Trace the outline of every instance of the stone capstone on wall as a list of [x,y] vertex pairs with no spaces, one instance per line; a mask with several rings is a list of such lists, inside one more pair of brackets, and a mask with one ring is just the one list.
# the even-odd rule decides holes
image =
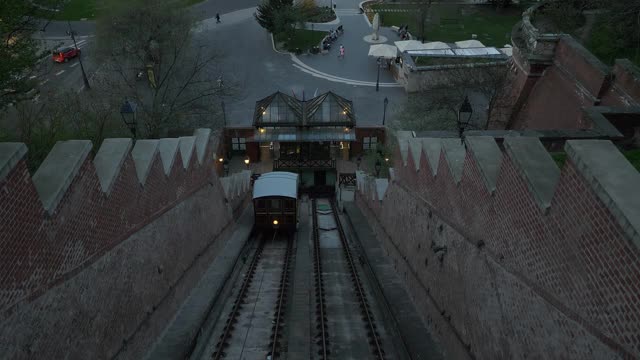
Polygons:
[[640,278],[640,192],[633,190],[640,182],[640,175],[608,140],[570,140],[564,145],[569,159],[560,170],[537,139],[524,137],[505,138],[503,153],[490,138],[466,137],[459,180],[447,159],[443,139],[399,138],[394,167],[394,178],[383,194],[372,190],[376,182],[366,174],[358,174],[358,205],[366,211],[378,235],[398,264],[398,271],[407,273],[407,283],[424,312],[425,320],[437,326],[442,342],[457,350],[457,346],[467,347],[475,358],[520,358],[526,355],[542,358],[591,358],[638,357],[640,353],[640,304],[636,300],[640,295],[636,280]]

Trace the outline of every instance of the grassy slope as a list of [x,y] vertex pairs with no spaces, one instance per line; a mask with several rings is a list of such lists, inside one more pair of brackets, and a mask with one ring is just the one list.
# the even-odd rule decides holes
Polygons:
[[[520,19],[521,13],[520,9],[516,8],[496,12],[493,6],[477,5],[464,6],[448,4],[433,4],[430,10],[431,21],[427,25],[425,34],[427,41],[435,41],[452,42],[471,39],[471,34],[476,34],[479,41],[488,46],[501,47],[505,44],[510,43],[510,34],[513,27]],[[409,30],[414,36],[418,36],[417,17],[414,12],[380,12],[381,19],[384,26],[408,24]],[[375,9],[414,8],[410,5],[396,5],[386,4],[371,6]]]
[[300,29],[295,31],[294,36],[290,39],[285,39],[280,35],[275,37],[276,42],[285,42],[285,47],[288,51],[292,51],[296,48],[300,48],[301,50],[305,51],[318,44],[327,33],[326,32]]
[[[635,150],[630,150],[622,152],[628,161],[640,172],[640,149]],[[554,161],[555,161],[559,168],[562,168],[567,158],[567,154],[563,152],[559,153],[550,153]]]
[[597,57],[606,64],[613,65],[615,59],[627,58],[636,65],[640,66],[640,53],[634,49],[627,48],[619,45],[615,35],[603,22],[597,22],[592,30],[591,35],[585,46]]
[[[96,0],[68,0],[63,10],[54,15],[54,20],[70,20],[91,19],[95,18],[99,10],[96,6]],[[176,0],[184,6],[190,6],[201,2],[205,0]]]

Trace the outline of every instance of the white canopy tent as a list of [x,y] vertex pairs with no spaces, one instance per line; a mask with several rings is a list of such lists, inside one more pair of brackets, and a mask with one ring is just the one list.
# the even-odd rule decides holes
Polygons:
[[376,57],[381,58],[379,57],[386,58],[395,58],[397,55],[397,50],[396,46],[387,44],[374,44],[376,45],[371,45],[369,51],[368,56]]
[[407,50],[418,50],[425,49],[425,44],[419,41],[415,40],[405,40],[401,41],[398,41],[394,42],[394,43],[400,52],[403,52]]
[[452,48],[447,44],[443,42],[435,41],[437,42],[429,42],[422,45],[424,45],[422,49],[427,50],[447,49],[448,49]]
[[461,41],[455,42],[455,45],[459,48],[483,48],[486,46],[477,40],[464,40],[466,41]]

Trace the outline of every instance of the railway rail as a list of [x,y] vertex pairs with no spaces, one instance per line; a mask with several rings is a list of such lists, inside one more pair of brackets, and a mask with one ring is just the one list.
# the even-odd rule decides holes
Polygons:
[[319,331],[317,344],[321,347],[317,354],[321,356],[321,360],[326,360],[329,354],[328,345],[328,337],[326,313],[326,307],[324,285],[322,275],[322,264],[320,260],[320,246],[318,226],[316,200],[312,199],[312,214],[314,259],[313,257],[315,273],[314,275],[315,281],[315,291],[317,304],[316,307],[316,320],[318,324],[318,329]]
[[385,356],[379,336],[368,301],[358,274],[356,266],[347,241],[345,233],[338,215],[335,199],[332,199],[331,204],[332,210],[339,233],[343,251],[348,263],[349,268],[351,272],[351,277],[361,306],[363,319],[366,323],[368,330],[368,334],[370,337],[370,344],[372,348],[372,352],[376,359],[383,360]]
[[[338,216],[337,207],[334,200],[330,200],[332,216],[335,222],[340,241],[350,274],[355,295],[357,297],[362,314],[362,319],[365,325],[371,351],[375,359],[381,360],[385,359],[385,353],[382,344],[368,300],[358,273],[357,267],[352,254],[342,225]],[[320,241],[317,208],[317,203],[315,199],[312,202],[312,206],[314,257],[315,273],[316,295],[316,317],[318,332],[317,339],[317,343],[320,347],[318,354],[322,360],[328,359],[330,355],[329,346],[329,338],[327,324],[327,319],[329,315],[326,310],[326,306],[324,284],[322,277],[322,263],[320,253]]]
[[[230,346],[230,340],[232,337],[242,309],[255,276],[257,268],[263,256],[266,241],[261,239],[249,263],[248,269],[233,303],[233,305],[227,317],[221,334],[213,352],[210,358],[216,360],[226,358],[227,356],[226,348]],[[277,236],[286,236],[287,243],[281,270],[279,283],[273,318],[273,324],[270,337],[269,348],[267,355],[274,360],[280,358],[281,347],[280,338],[281,340],[284,321],[284,316],[289,278],[290,266],[293,243],[293,236],[286,234],[280,234],[276,231],[273,236],[272,243],[276,243]]]

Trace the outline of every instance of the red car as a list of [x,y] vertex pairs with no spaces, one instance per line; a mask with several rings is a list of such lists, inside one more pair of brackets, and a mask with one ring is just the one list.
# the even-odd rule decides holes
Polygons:
[[54,50],[53,53],[53,61],[60,63],[69,61],[69,59],[79,56],[81,51],[80,49],[72,47],[66,47],[68,48],[63,48],[58,50]]

